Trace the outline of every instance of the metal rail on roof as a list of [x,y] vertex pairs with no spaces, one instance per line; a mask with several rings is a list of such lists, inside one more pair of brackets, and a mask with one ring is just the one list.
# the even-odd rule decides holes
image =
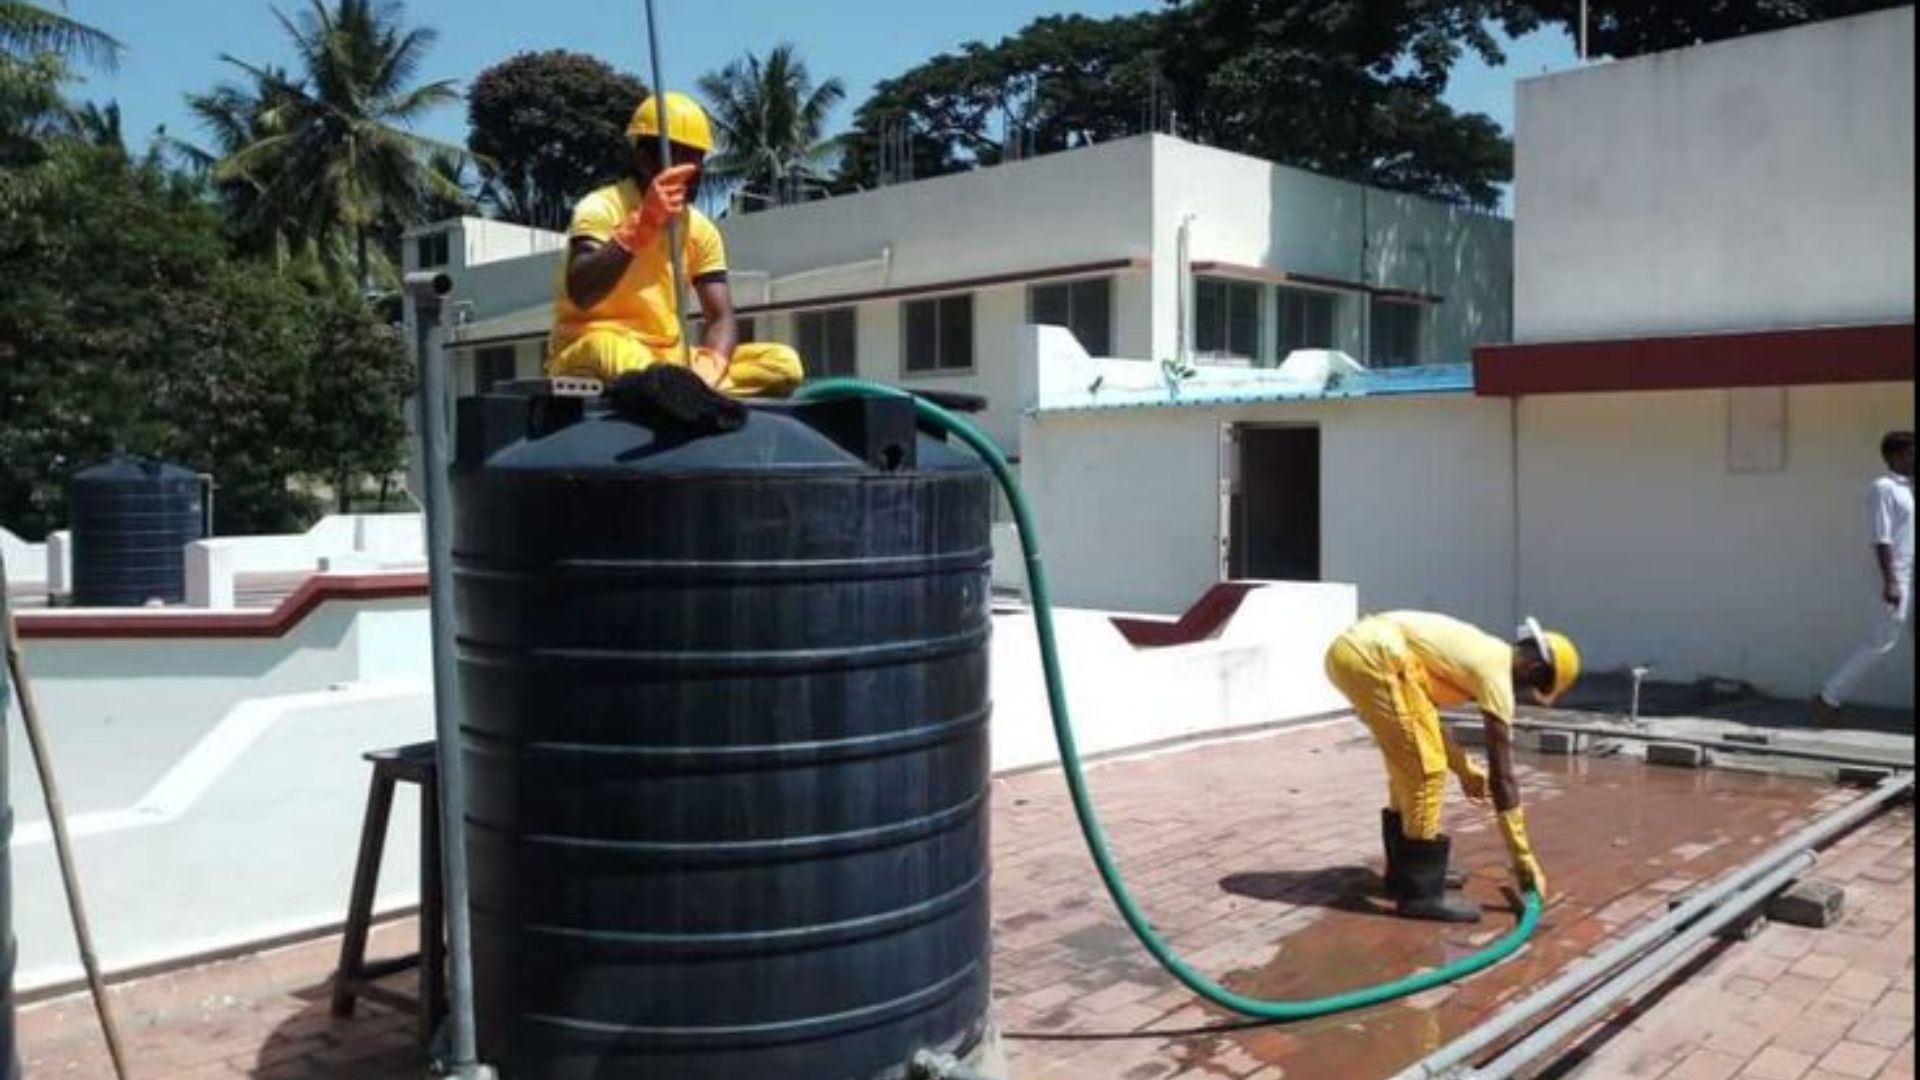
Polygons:
[[[1797,833],[1593,957],[1573,967],[1551,983],[1396,1076],[1391,1080],[1508,1080],[1525,1065],[1546,1055],[1568,1037],[1578,1033],[1642,986],[1668,970],[1705,939],[1743,916],[1816,862],[1816,852],[1914,791],[1914,775],[1909,772],[1887,778],[1871,792]],[[1526,1037],[1477,1069],[1468,1063],[1507,1038],[1523,1031]]]

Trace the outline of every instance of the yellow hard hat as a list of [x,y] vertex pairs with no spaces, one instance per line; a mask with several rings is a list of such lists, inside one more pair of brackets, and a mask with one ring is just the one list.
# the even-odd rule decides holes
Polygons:
[[1520,629],[1519,639],[1532,643],[1552,669],[1553,677],[1551,688],[1538,696],[1543,704],[1551,704],[1575,684],[1581,671],[1581,659],[1578,649],[1565,634],[1543,629],[1538,621],[1529,617]]
[[[686,94],[669,91],[665,95],[669,142],[705,152],[712,152],[714,142],[710,122],[705,112],[695,100]],[[637,108],[627,128],[628,139],[657,138],[659,134],[659,106],[654,96],[649,96]]]

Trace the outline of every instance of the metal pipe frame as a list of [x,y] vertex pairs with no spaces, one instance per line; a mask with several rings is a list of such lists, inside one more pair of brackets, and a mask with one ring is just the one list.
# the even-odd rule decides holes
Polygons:
[[1575,966],[1545,987],[1392,1078],[1396,1080],[1490,1079],[1467,1071],[1463,1065],[1518,1030],[1531,1030],[1534,1021],[1664,942],[1690,932],[1704,915],[1723,915],[1728,923],[1752,906],[1741,899],[1759,884],[1771,881],[1789,866],[1798,874],[1811,862],[1811,854],[1914,790],[1914,775],[1910,771],[1883,780],[1874,790],[1778,844],[1749,863],[1692,895],[1687,901],[1593,957]]
[[1620,1002],[1680,963],[1706,940],[1783,888],[1816,863],[1816,856],[1809,850],[1798,855],[1728,899],[1714,911],[1580,999],[1575,1004],[1485,1065],[1459,1074],[1461,1080],[1510,1080],[1516,1073],[1594,1023]]
[[[673,166],[666,95],[668,91],[663,78],[657,16],[653,0],[646,0],[644,4],[658,133],[657,143],[661,170],[665,171]],[[689,322],[685,311],[687,282],[684,256],[682,219],[678,215],[667,223],[669,258],[673,295],[673,306],[680,338],[682,365],[691,365],[692,347],[688,336]]]
[[451,1044],[445,1075],[461,1080],[494,1080],[495,1071],[479,1063],[474,1006],[469,877],[463,815],[465,781],[461,747],[461,703],[455,661],[456,614],[453,595],[447,377],[440,323],[442,300],[451,290],[451,279],[443,273],[415,273],[406,276],[405,289],[415,316],[418,424],[422,457],[424,514],[427,541],[433,690],[443,868],[447,919]]
[[1513,723],[1514,729],[1583,735],[1598,739],[1666,743],[1699,747],[1703,749],[1758,756],[1767,756],[1837,765],[1910,771],[1915,765],[1912,759],[1897,759],[1804,747],[1795,747],[1692,736],[1662,734],[1639,728],[1604,725],[1592,725],[1517,718]]

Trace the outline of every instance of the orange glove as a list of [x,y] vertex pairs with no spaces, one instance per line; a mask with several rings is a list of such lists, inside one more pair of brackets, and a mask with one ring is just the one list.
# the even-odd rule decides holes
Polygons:
[[648,244],[664,225],[685,211],[689,190],[699,170],[698,166],[688,164],[673,167],[660,172],[650,184],[641,207],[630,214],[613,235],[613,242],[631,254]]

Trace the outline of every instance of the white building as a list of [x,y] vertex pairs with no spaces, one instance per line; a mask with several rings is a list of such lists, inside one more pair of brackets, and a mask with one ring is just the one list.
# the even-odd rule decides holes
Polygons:
[[[1529,80],[1518,91],[1515,343],[1479,346],[1472,371],[1398,384],[1368,376],[1329,393],[1279,385],[1200,393],[1102,401],[1048,387],[1047,365],[1066,364],[1043,339],[1032,349],[1043,389],[1022,433],[1023,475],[1035,495],[1057,592],[1064,603],[1177,612],[1221,577],[1248,575],[1353,581],[1362,610],[1427,605],[1499,628],[1533,612],[1573,632],[1594,671],[1651,663],[1662,679],[1738,678],[1781,696],[1808,696],[1863,635],[1879,596],[1865,515],[1882,433],[1913,426],[1913,11],[1911,7]],[[1912,706],[1911,642],[1863,688],[1864,701]]]
[[410,229],[403,235],[403,267],[406,272],[440,270],[455,272],[476,266],[555,252],[564,247],[564,237],[554,232],[488,219],[465,217]]
[[[1808,694],[1863,635],[1879,594],[1865,509],[1883,432],[1914,426],[1914,11],[1911,6],[1527,81],[1518,91],[1516,344],[1479,353],[1478,392],[1511,401],[1518,443],[1519,591],[1528,606],[1575,620],[1596,663],[1654,660],[1674,674],[1729,674],[1787,694]],[[1912,705],[1912,639],[1867,688],[1869,699]]]
[[[1272,365],[1295,348],[1335,348],[1380,367],[1468,360],[1473,345],[1510,339],[1511,222],[1414,197],[1380,191],[1155,134],[854,195],[723,219],[744,336],[795,344],[814,374],[857,374],[915,387],[979,393],[990,401],[984,423],[1010,448],[1016,444],[1022,402],[1014,358],[1030,322],[1065,324],[1094,355]],[[537,374],[558,255],[546,250],[534,257],[455,266],[455,305],[470,304],[471,318],[453,331],[462,390],[475,386],[474,372]]]

